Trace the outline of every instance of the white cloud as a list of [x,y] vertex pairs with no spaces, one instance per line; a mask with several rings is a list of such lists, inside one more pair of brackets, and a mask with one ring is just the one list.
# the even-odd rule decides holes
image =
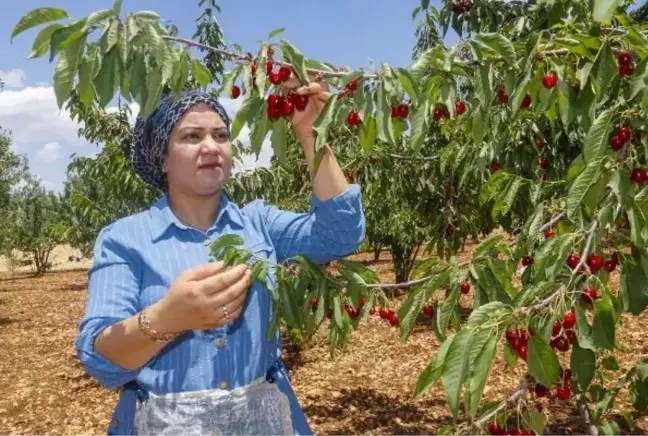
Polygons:
[[6,71],[0,70],[0,81],[3,82],[6,89],[20,89],[24,88],[25,84],[26,75],[24,71],[20,69],[11,69],[13,70]]
[[61,147],[59,143],[55,142],[50,142],[45,145],[36,155],[40,160],[51,162],[57,160],[61,158]]

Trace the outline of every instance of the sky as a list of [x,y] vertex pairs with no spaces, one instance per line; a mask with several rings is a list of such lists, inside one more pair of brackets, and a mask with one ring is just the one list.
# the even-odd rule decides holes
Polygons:
[[[420,0],[331,0],[306,2],[302,0],[278,0],[273,2],[258,0],[221,0],[222,13],[218,16],[227,43],[239,43],[245,50],[256,53],[262,40],[274,29],[287,28],[281,37],[289,40],[308,57],[351,68],[363,67],[370,70],[385,61],[394,66],[410,66],[416,25],[411,16],[413,9],[420,5]],[[27,59],[35,36],[43,25],[18,35],[10,42],[11,31],[20,18],[32,9],[45,6],[55,6],[64,9],[72,19],[81,18],[96,10],[112,7],[113,0],[56,0],[50,3],[38,0],[5,1],[0,19],[0,78],[6,83],[0,94],[0,126],[12,132],[14,152],[27,155],[31,171],[38,176],[49,189],[62,192],[67,166],[73,153],[79,156],[94,156],[100,151],[100,145],[90,144],[77,135],[79,125],[70,119],[69,114],[57,107],[52,85],[55,63],[49,64],[47,55],[37,59]],[[178,27],[180,35],[191,38],[196,29],[195,20],[201,12],[197,0],[182,1],[160,0],[123,0],[122,15],[138,10],[154,10]],[[244,168],[268,165],[272,153],[269,141],[265,141],[259,161],[254,157],[246,158]],[[221,101],[231,116],[235,115],[241,101],[226,98]]]

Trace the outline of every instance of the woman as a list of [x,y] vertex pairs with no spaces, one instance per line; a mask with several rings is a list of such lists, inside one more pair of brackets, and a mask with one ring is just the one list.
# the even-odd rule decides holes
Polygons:
[[[364,238],[365,222],[358,185],[349,185],[328,146],[317,172],[313,173],[314,141],[313,123],[330,96],[327,86],[317,82],[303,88],[294,77],[284,85],[296,93],[310,96],[306,110],[294,114],[290,120],[311,169],[313,188],[310,213],[291,213],[257,200],[241,208],[230,202],[221,190],[231,172],[232,156],[229,131],[230,121],[222,106],[210,94],[198,91],[185,92],[177,102],[166,96],[147,122],[139,118],[135,126],[131,160],[136,173],[147,182],[162,189],[165,193],[149,210],[121,219],[101,230],[94,249],[94,263],[89,272],[89,293],[85,315],[80,324],[76,347],[81,363],[92,376],[108,388],[123,387],[108,434],[311,434],[282,364],[278,332],[271,342],[265,336],[272,313],[269,293],[250,278],[250,269],[243,265],[225,271],[221,263],[209,263],[209,244],[225,233],[241,235],[248,251],[267,257],[272,264],[300,254],[323,263],[352,253]],[[276,277],[271,270],[269,285],[276,286]]]

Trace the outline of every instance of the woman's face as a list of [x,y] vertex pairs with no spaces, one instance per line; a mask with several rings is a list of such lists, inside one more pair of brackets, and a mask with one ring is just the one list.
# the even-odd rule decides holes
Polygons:
[[232,152],[229,133],[226,125],[222,118],[206,104],[201,103],[188,110],[176,125],[170,137],[166,165],[169,190],[173,189],[190,195],[207,196],[213,195],[220,191],[228,179],[230,174],[232,162]]

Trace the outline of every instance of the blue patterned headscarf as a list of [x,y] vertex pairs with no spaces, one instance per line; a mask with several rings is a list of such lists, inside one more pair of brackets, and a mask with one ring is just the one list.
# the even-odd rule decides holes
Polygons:
[[141,115],[136,120],[133,135],[133,145],[131,149],[131,164],[134,170],[145,182],[167,193],[168,189],[166,177],[163,171],[164,157],[167,151],[169,138],[176,124],[188,109],[200,103],[205,103],[221,116],[229,131],[230,120],[225,110],[215,97],[207,92],[198,90],[184,91],[178,100],[174,100],[173,94],[169,93],[163,96],[161,102],[147,120],[143,119]]

